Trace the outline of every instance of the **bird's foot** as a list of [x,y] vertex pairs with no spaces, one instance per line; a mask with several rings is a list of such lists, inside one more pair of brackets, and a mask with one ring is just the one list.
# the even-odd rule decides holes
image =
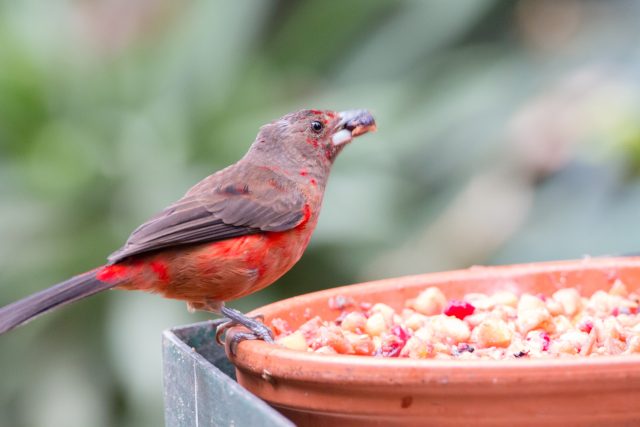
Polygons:
[[243,326],[251,332],[239,332],[233,335],[230,344],[230,353],[235,356],[237,347],[239,343],[245,340],[254,340],[259,339],[269,343],[274,343],[273,334],[271,330],[263,322],[263,315],[247,316],[237,310],[223,306],[220,310],[225,317],[214,321],[213,325],[216,329],[215,339],[218,344],[223,345],[222,337],[229,328],[236,326]]

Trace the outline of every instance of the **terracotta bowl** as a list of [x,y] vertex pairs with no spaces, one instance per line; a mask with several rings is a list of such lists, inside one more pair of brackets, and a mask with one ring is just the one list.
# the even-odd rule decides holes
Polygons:
[[[256,341],[240,343],[236,357],[229,355],[236,368],[238,382],[250,391],[265,400],[300,426],[401,425],[465,426],[470,425],[640,425],[640,356],[613,356],[576,359],[480,361],[387,359],[366,356],[324,355],[295,351]],[[300,325],[311,315],[334,320],[337,312],[328,307],[327,300],[334,295],[347,295],[358,302],[384,302],[399,310],[406,299],[415,297],[426,286],[438,286],[451,298],[459,298],[469,292],[492,292],[498,290],[550,294],[563,287],[575,287],[588,296],[600,289],[608,290],[614,280],[621,279],[631,291],[640,289],[640,258],[609,258],[498,267],[475,267],[465,270],[405,277],[336,288],[288,299],[258,309],[253,312],[264,314],[267,322],[276,317],[285,318],[293,328]]]

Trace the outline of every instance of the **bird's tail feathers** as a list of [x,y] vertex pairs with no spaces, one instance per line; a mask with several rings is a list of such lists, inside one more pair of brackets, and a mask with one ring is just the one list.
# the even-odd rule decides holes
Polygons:
[[31,320],[36,317],[49,311],[92,295],[111,288],[118,285],[118,283],[109,283],[101,281],[96,278],[96,271],[94,270],[75,276],[70,279],[10,304],[0,308],[0,335]]

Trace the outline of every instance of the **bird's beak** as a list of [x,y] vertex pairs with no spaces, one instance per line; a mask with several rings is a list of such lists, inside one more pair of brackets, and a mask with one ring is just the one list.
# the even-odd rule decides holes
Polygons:
[[373,116],[366,110],[350,110],[338,113],[340,120],[336,128],[332,137],[332,144],[335,146],[340,146],[349,143],[353,138],[368,132],[372,132],[376,130],[376,125]]

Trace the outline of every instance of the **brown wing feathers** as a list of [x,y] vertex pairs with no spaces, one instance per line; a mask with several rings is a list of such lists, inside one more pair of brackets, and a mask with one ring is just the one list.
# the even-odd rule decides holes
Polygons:
[[[293,182],[265,168],[249,168],[242,173],[227,169],[211,176],[187,193],[187,195],[139,227],[133,232],[124,246],[109,257],[109,263],[115,263],[133,255],[144,253],[167,247],[216,241],[266,231],[283,231],[293,228],[301,222],[304,216],[305,197]],[[251,187],[247,184],[249,172],[254,174]],[[236,178],[232,181],[226,179],[230,174]],[[237,164],[240,168],[245,165]]]

